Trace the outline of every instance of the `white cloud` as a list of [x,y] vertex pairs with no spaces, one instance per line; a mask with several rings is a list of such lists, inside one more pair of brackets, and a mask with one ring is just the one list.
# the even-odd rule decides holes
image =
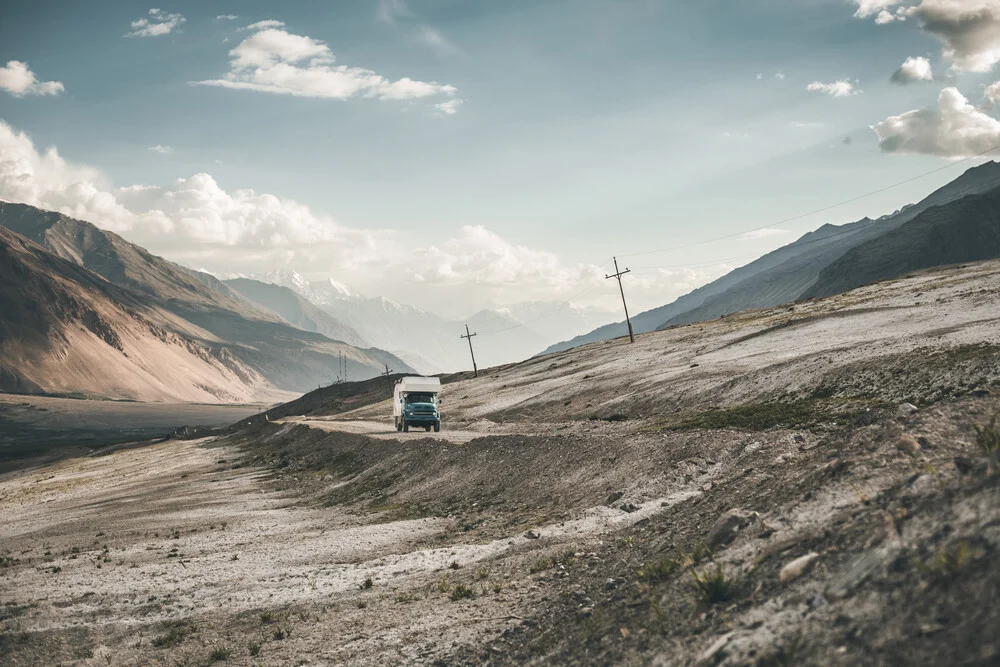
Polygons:
[[376,16],[379,21],[390,24],[395,22],[398,18],[407,18],[413,15],[403,0],[378,0],[376,11]]
[[740,240],[754,240],[778,235],[782,235],[792,233],[788,230],[773,228],[764,228],[742,234],[737,238]]
[[882,151],[890,153],[912,153],[951,158],[962,158],[979,154],[1000,144],[1000,122],[972,105],[955,87],[944,88],[939,96],[938,108],[915,110],[891,117],[872,127],[879,138],[879,144]]
[[270,19],[264,20],[249,25],[239,29],[241,31],[255,31],[273,28],[283,28],[286,24],[281,21]]
[[162,154],[170,154],[174,152],[172,147],[168,145],[162,145],[158,144],[148,148],[148,150],[154,152]]
[[986,87],[984,94],[986,98],[995,104],[1000,104],[1000,80]]
[[[29,137],[0,121],[0,198],[31,204],[95,223],[172,260],[190,266],[202,266],[217,274],[290,267],[314,278],[351,275],[351,281],[378,294],[407,289],[415,282],[436,285],[439,293],[470,303],[496,300],[509,302],[569,296],[588,284],[604,295],[603,269],[587,264],[565,265],[555,253],[515,244],[479,225],[463,226],[453,238],[434,245],[413,244],[394,231],[351,229],[292,200],[251,190],[224,190],[210,174],[201,173],[177,179],[167,185],[114,187],[96,169],[67,162],[53,149],[38,151]],[[666,278],[655,284],[667,290]]]
[[420,42],[432,48],[442,54],[451,54],[455,53],[459,50],[436,29],[426,24],[420,24],[415,31],[416,39]]
[[459,105],[463,104],[465,100],[459,99],[452,99],[434,105],[434,107],[441,115],[453,115],[457,113]]
[[124,35],[124,37],[149,37],[167,35],[186,21],[185,17],[179,13],[171,14],[157,8],[153,8],[148,11],[147,17],[137,19],[131,23],[132,31]]
[[223,78],[198,82],[203,85],[307,97],[346,99],[359,96],[399,100],[413,99],[441,95],[452,96],[458,91],[454,86],[416,80],[406,77],[393,81],[368,69],[334,64],[335,58],[328,46],[321,41],[273,28],[257,31],[230,51],[230,70]]
[[225,14],[216,16],[216,20],[225,20],[230,21],[235,20],[239,18],[239,16],[231,14]]
[[854,0],[858,6],[855,16],[859,18],[866,18],[873,15],[877,15],[899,4],[901,0]]
[[52,81],[39,81],[34,73],[30,69],[27,64],[16,60],[10,60],[5,67],[0,68],[0,90],[4,90],[17,97],[28,95],[57,95],[65,91],[62,82]]
[[922,28],[944,43],[943,55],[953,62],[954,68],[961,71],[988,72],[1000,59],[1000,0],[923,0],[910,11],[922,21]]
[[775,78],[781,80],[785,79],[787,77],[786,76],[783,72],[779,72],[775,74]]
[[924,57],[907,57],[901,67],[891,76],[891,81],[898,84],[905,85],[911,83],[923,81],[933,81],[933,73],[929,60]]
[[845,97],[859,94],[861,91],[855,88],[855,84],[845,79],[829,83],[825,83],[817,81],[808,84],[806,89],[811,92],[821,92],[834,97]]

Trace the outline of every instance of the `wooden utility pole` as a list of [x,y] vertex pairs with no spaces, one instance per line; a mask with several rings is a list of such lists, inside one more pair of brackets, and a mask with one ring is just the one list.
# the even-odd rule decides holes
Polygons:
[[[387,364],[385,366],[385,372],[381,375],[384,375],[389,381],[391,375],[394,371],[390,369],[389,368]],[[393,389],[393,387],[390,383],[390,393],[392,393]]]
[[470,333],[467,323],[465,326],[466,330],[466,334],[459,337],[468,340],[474,371],[474,377],[478,377],[478,372],[475,360],[473,348],[471,338],[479,334],[476,333]]
[[339,353],[337,384],[339,388],[340,399],[344,398],[343,386],[346,381],[347,376],[346,369],[346,358],[343,352]]
[[631,344],[635,342],[634,335],[627,308],[627,304],[624,295],[621,278],[624,275],[631,271],[627,267],[624,271],[620,271],[617,264],[617,259],[613,258],[615,269],[615,273],[610,275],[606,275],[606,279],[616,278],[618,282],[623,302],[630,340]]

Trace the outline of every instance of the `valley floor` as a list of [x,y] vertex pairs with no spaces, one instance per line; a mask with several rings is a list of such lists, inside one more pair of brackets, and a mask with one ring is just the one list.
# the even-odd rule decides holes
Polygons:
[[928,272],[826,299],[641,336],[633,347],[616,340],[493,370],[445,386],[446,422],[442,434],[395,433],[384,401],[332,417],[328,409],[271,423],[257,419],[218,438],[167,442],[3,474],[0,484],[0,664],[591,664],[736,665],[995,664],[999,658],[1000,530],[997,401],[1000,373],[1000,263]]

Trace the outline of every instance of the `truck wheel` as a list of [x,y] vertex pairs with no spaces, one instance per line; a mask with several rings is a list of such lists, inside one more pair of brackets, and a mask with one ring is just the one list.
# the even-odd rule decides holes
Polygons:
[[409,430],[409,425],[405,420],[402,420],[402,431],[404,432],[408,432]]
[[427,432],[431,432],[432,427],[433,426],[429,425],[425,427],[425,431]]
[[440,421],[435,422],[435,423],[433,428],[434,432],[440,432],[440,430],[441,426]]
[[401,427],[399,419],[394,417],[394,427],[397,432],[401,430]]

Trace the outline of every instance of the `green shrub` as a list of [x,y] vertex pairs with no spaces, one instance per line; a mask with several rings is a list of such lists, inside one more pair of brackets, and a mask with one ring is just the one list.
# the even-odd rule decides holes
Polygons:
[[700,574],[696,571],[692,571],[695,587],[695,595],[704,603],[710,605],[735,599],[740,591],[739,582],[732,578],[728,578],[722,565],[717,563],[715,568],[710,567]]

